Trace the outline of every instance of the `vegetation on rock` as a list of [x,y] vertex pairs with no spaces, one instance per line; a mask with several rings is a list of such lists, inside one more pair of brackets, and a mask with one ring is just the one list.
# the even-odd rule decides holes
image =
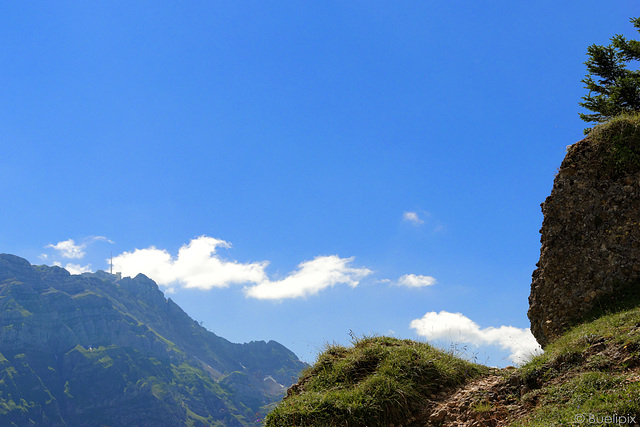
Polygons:
[[605,123],[595,126],[589,134],[589,138],[593,140],[596,146],[601,147],[602,153],[599,153],[603,159],[605,167],[601,173],[616,178],[640,172],[640,115],[636,113],[624,113],[611,119]]
[[[611,39],[612,43],[608,46],[593,45],[588,48],[589,59],[585,63],[589,73],[582,81],[590,92],[581,99],[585,101],[578,104],[594,113],[592,114],[580,113],[580,118],[587,122],[601,123],[623,113],[632,113],[640,110],[640,70],[627,68],[628,63],[640,60],[640,42],[633,40],[627,40],[623,35],[616,35]],[[630,19],[636,29],[640,30],[640,18]],[[586,129],[584,133],[588,133],[590,129]]]

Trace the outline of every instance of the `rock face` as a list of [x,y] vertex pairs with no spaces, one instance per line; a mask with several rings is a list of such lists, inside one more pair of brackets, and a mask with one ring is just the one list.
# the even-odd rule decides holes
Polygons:
[[533,272],[528,314],[533,335],[543,347],[556,338],[570,326],[581,321],[593,308],[603,308],[624,294],[623,290],[636,286],[640,273],[640,119],[627,117],[614,120],[593,130],[588,137],[569,147],[554,182],[551,194],[541,206],[544,217],[541,233],[541,254],[537,269]]
[[234,344],[204,329],[171,300],[167,300],[154,282],[143,275],[122,279],[106,273],[71,275],[60,267],[33,266],[22,258],[0,253],[0,425],[93,426],[97,425],[126,426],[222,425],[229,426],[252,425],[268,411],[269,405],[281,399],[287,386],[295,381],[304,364],[289,350],[274,341]]

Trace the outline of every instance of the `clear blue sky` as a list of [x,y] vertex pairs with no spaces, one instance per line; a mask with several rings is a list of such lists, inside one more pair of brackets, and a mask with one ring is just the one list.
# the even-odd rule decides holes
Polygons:
[[496,2],[441,1],[205,2],[124,1],[94,2],[6,2],[0,5],[0,186],[0,251],[25,257],[34,264],[59,264],[73,271],[107,269],[110,252],[125,275],[141,270],[156,280],[187,313],[216,333],[235,342],[276,339],[310,363],[327,342],[348,343],[349,331],[456,343],[481,362],[504,366],[519,348],[526,349],[530,279],[539,255],[540,204],[549,193],[566,146],[581,139],[584,126],[578,116],[587,46],[607,43],[616,32],[638,38],[628,19],[638,15],[637,1]]

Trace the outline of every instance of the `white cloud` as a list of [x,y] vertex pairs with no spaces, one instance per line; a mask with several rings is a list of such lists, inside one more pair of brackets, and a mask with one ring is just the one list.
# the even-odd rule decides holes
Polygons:
[[160,285],[168,286],[177,284],[187,288],[197,288],[206,290],[216,287],[226,287],[233,283],[260,283],[266,280],[265,268],[268,262],[242,263],[220,259],[216,253],[218,247],[228,248],[232,246],[228,242],[206,236],[200,236],[180,248],[177,257],[173,258],[168,251],[152,247],[145,249],[137,249],[132,252],[125,252],[113,258],[113,265],[114,271],[120,272],[125,276],[134,276],[142,272]]
[[84,258],[85,254],[84,249],[86,248],[86,244],[81,244],[77,245],[73,239],[70,239],[65,241],[61,241],[54,245],[50,244],[45,247],[52,248],[60,253],[63,258],[76,259]]
[[399,278],[397,284],[401,286],[414,287],[421,287],[430,286],[436,284],[437,282],[435,278],[430,276],[418,275],[413,274],[403,275],[403,276]]
[[80,266],[82,265],[68,263],[64,268],[71,274],[81,274],[87,272],[92,272],[91,265],[89,264],[85,266]]
[[372,273],[371,271],[365,268],[353,268],[348,266],[354,258],[343,258],[333,255],[331,256],[319,256],[310,261],[304,261],[298,265],[298,270],[292,273],[287,277],[278,281],[265,280],[255,286],[244,288],[247,296],[262,299],[274,299],[297,298],[313,295],[328,287],[332,287],[338,284],[346,284],[352,287],[358,286],[360,279]]
[[[45,246],[47,248],[51,248],[58,252],[56,256],[69,259],[82,259],[86,254],[87,246],[97,241],[104,241],[113,244],[114,242],[104,236],[90,236],[82,239],[82,243],[77,243],[72,239],[67,240]],[[49,255],[43,252],[39,257],[44,260],[49,259]]]
[[404,220],[413,224],[414,225],[419,225],[424,223],[424,220],[420,218],[417,212],[409,211],[403,213],[403,220]]
[[114,242],[106,237],[104,236],[90,236],[89,239],[91,239],[93,241],[104,241],[111,244],[114,244]]
[[[76,264],[68,263],[63,268],[67,270],[69,273],[73,275],[80,274],[87,272],[92,272],[90,263],[89,265],[83,266]],[[62,267],[61,263],[59,262],[54,262],[53,265],[55,266]]]
[[180,248],[175,258],[167,250],[151,247],[123,253],[113,257],[113,271],[132,278],[139,273],[145,274],[167,290],[172,292],[181,287],[206,290],[214,288],[226,287],[232,284],[246,284],[244,290],[247,297],[274,300],[305,297],[316,294],[322,290],[340,284],[346,284],[355,288],[359,283],[360,279],[372,273],[369,269],[352,267],[353,258],[341,258],[335,255],[329,256],[319,256],[311,260],[300,263],[297,270],[281,280],[270,281],[265,270],[269,263],[265,261],[250,263],[241,263],[222,259],[216,252],[217,248],[231,248],[231,243],[206,236],[199,236]]
[[458,343],[470,343],[477,346],[484,345],[497,345],[506,350],[510,351],[510,360],[516,363],[524,363],[530,356],[541,352],[540,347],[528,328],[524,329],[508,326],[482,328],[470,319],[460,313],[453,313],[442,311],[440,313],[432,312],[426,313],[422,318],[411,321],[410,327],[416,330],[418,335],[431,339],[446,339]]

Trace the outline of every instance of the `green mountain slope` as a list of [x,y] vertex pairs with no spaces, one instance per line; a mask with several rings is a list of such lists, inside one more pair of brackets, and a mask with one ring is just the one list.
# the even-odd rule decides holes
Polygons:
[[72,275],[59,267],[33,266],[17,256],[2,254],[0,258],[0,425],[147,425],[151,426],[190,425],[249,425],[258,423],[273,403],[278,401],[305,365],[289,350],[274,341],[234,344],[204,329],[171,300],[167,300],[154,282],[142,275],[122,279],[106,273]]

